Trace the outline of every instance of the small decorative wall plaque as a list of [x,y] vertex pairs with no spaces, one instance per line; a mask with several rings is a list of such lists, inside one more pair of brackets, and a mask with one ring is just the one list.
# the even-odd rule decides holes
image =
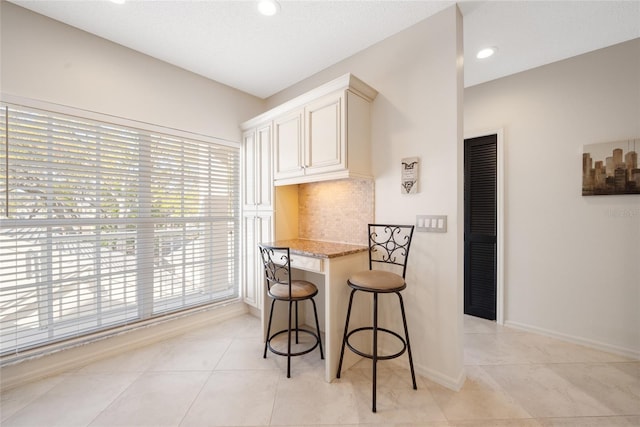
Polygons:
[[418,184],[419,162],[419,157],[411,157],[402,159],[401,168],[401,190],[402,194],[414,194],[418,192]]
[[603,195],[640,194],[640,169],[638,163],[638,155],[637,151],[640,147],[640,139],[631,139],[622,141],[585,145],[583,150],[582,169],[582,196]]

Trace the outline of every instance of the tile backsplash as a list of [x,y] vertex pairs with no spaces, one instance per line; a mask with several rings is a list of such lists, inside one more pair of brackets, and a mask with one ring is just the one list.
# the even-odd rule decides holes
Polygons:
[[299,185],[298,193],[299,237],[303,239],[307,239],[367,245],[367,224],[374,221],[374,181],[363,179],[345,179],[303,184]]

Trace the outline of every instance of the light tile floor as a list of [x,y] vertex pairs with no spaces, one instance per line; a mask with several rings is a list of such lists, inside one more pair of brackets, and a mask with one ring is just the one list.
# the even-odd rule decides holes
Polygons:
[[640,362],[548,338],[499,326],[492,322],[465,316],[465,361],[468,379],[460,392],[454,392],[424,378],[418,377],[418,391],[411,389],[409,370],[392,362],[381,362],[378,383],[378,413],[370,411],[371,387],[370,361],[365,360],[343,373],[342,378],[330,384],[323,381],[323,364],[316,351],[293,360],[291,379],[286,378],[286,359],[272,354],[263,360],[259,319],[246,315],[151,346],[87,365],[61,375],[9,390],[1,395],[1,426],[185,426],[338,426],[353,425],[386,426],[582,426],[640,426]]

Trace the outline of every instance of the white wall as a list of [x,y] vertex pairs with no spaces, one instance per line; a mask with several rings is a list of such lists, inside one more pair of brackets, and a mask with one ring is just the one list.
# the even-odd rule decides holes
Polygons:
[[0,36],[0,91],[5,94],[45,101],[234,141],[241,141],[240,123],[264,111],[264,102],[260,99],[87,33],[4,1],[0,1],[1,15]]
[[[347,72],[351,72],[380,91],[372,106],[372,162],[375,179],[375,219],[379,222],[414,224],[416,214],[448,214],[449,227],[447,234],[415,233],[412,245],[407,276],[408,286],[404,293],[414,357],[417,371],[446,386],[457,389],[464,381],[462,338],[462,150],[462,17],[454,6],[331,67],[268,99],[269,108],[277,105]],[[400,167],[402,158],[420,156],[420,192],[415,195],[402,195],[400,191]],[[387,323],[400,318],[396,298],[386,301],[384,317]]]
[[625,43],[470,88],[465,89],[464,122],[465,134],[504,127],[505,161],[505,323],[640,357],[640,195],[581,197],[582,149],[584,144],[640,138],[640,38]]

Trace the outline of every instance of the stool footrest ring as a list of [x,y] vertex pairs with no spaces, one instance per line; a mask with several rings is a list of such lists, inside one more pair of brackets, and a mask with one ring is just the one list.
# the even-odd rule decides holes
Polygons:
[[[379,327],[378,326],[377,331],[389,334],[396,337],[402,344],[402,349],[395,353],[388,355],[376,355],[377,360],[387,360],[396,358],[402,355],[407,350],[407,345],[405,339],[397,333],[388,329]],[[350,350],[362,357],[373,359],[373,355],[362,351],[357,349],[349,342],[349,338],[355,333],[366,331],[373,331],[375,328],[368,326],[370,327],[362,327],[351,330],[346,336],[345,344],[348,346]]]
[[[309,353],[318,347],[320,339],[316,333],[312,331],[298,327],[297,331],[308,334],[315,338],[315,342],[310,348],[297,352],[290,354],[290,356],[298,356],[303,355]],[[289,333],[288,329],[284,329],[273,334],[268,339],[266,343],[269,350],[273,353],[282,356],[288,356],[289,354],[287,352],[282,352],[273,348],[271,345],[271,340],[277,336],[282,334]],[[293,329],[291,330],[292,336],[297,330]]]

